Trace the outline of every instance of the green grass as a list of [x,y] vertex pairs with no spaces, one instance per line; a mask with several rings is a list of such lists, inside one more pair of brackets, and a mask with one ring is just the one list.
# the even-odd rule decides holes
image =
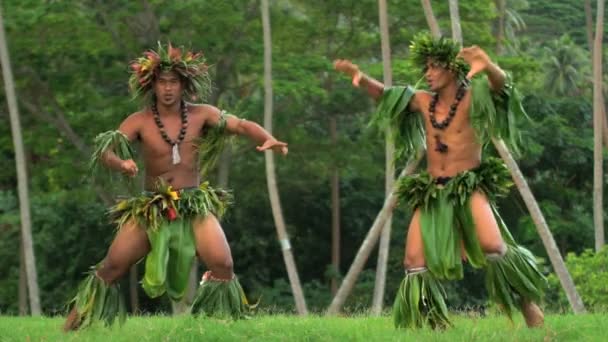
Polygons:
[[60,330],[64,319],[60,317],[41,317],[37,318],[0,316],[0,341],[124,341],[133,342],[156,341],[367,341],[549,341],[606,341],[608,337],[601,333],[602,327],[608,326],[608,315],[595,314],[577,315],[551,315],[547,317],[545,327],[540,329],[527,329],[522,319],[517,319],[512,323],[502,316],[475,318],[460,316],[453,317],[455,326],[443,332],[437,332],[426,329],[418,330],[394,330],[390,317],[332,317],[312,316],[308,317],[259,315],[251,319],[233,322],[211,319],[196,318],[189,316],[172,317],[164,316],[144,316],[130,317],[124,326],[109,328],[94,326],[83,331],[65,334]]

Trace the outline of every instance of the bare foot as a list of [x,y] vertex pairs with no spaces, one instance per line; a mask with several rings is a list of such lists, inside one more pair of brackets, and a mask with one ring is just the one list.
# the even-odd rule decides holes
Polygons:
[[544,323],[544,315],[541,309],[535,303],[531,302],[524,301],[522,304],[522,313],[525,319],[526,323],[529,328],[533,328],[542,327]]
[[75,307],[70,311],[68,315],[63,327],[63,331],[66,332],[73,331],[77,330],[80,326],[81,322],[81,318],[77,311]]

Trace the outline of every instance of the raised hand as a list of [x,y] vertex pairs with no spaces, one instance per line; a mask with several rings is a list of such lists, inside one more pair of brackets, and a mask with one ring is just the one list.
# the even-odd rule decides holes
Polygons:
[[131,159],[127,160],[125,160],[121,162],[120,167],[120,171],[124,174],[128,176],[132,177],[136,176],[138,172],[138,168],[135,162]]
[[486,70],[488,66],[492,63],[490,58],[483,49],[475,45],[461,49],[457,57],[464,59],[466,63],[470,65],[470,70],[466,77],[470,80],[478,73]]
[[287,143],[279,141],[275,139],[268,139],[260,146],[255,147],[259,151],[264,151],[270,149],[277,153],[282,153],[280,154],[286,155],[288,152]]
[[353,63],[349,60],[343,59],[338,59],[334,61],[334,67],[336,70],[346,74],[350,76],[352,76],[359,72],[359,69],[357,65]]
[[334,61],[334,69],[351,77],[353,81],[353,85],[359,86],[360,75],[360,71],[358,66],[349,60],[342,59],[338,59]]

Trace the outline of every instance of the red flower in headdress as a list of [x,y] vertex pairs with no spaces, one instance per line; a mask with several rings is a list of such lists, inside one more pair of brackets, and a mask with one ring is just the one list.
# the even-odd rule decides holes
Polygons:
[[194,53],[190,51],[188,51],[184,59],[187,62],[189,62],[198,58],[202,56],[202,53],[198,52],[199,53]]
[[153,63],[155,64],[159,62],[160,62],[160,57],[156,52],[152,51],[148,51],[144,52],[144,54],[147,58],[149,60]]
[[177,62],[181,60],[181,49],[177,48],[174,48],[169,42],[168,48],[168,52],[169,58],[172,62]]
[[133,61],[130,66],[133,71],[137,73],[139,73],[141,71],[141,67],[142,67],[140,63],[134,62]]

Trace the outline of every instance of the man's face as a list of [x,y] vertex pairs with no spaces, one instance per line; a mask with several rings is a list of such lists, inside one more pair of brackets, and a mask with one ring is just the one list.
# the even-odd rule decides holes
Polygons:
[[424,72],[425,78],[430,90],[436,92],[443,89],[449,85],[454,83],[456,79],[454,73],[447,69],[440,63],[433,60],[428,60]]
[[178,74],[172,71],[164,71],[159,74],[154,83],[154,89],[157,99],[159,103],[165,106],[170,106],[181,100],[182,93],[183,87],[181,80]]

